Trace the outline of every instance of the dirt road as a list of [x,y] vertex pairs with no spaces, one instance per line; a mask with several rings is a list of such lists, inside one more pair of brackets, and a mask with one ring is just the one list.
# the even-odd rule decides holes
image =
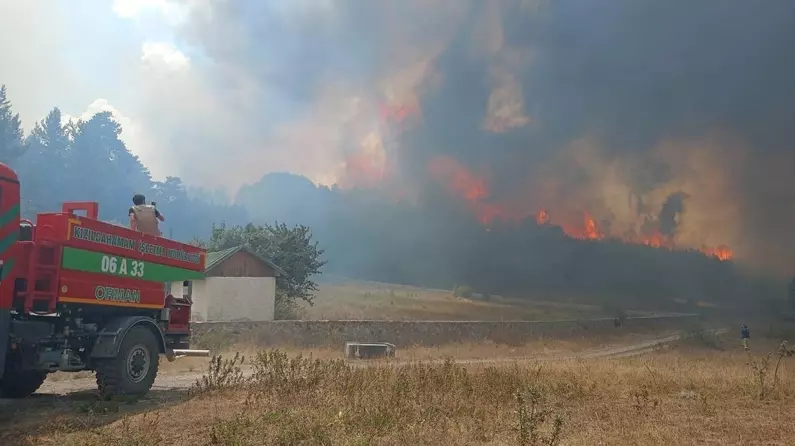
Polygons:
[[[577,353],[538,357],[496,358],[474,359],[455,359],[454,362],[460,364],[483,364],[513,362],[523,362],[557,360],[580,359],[616,358],[640,355],[650,352],[656,347],[679,340],[680,335],[674,334],[628,345],[607,347],[598,349],[592,349]],[[76,392],[88,391],[97,388],[94,378],[83,378],[81,379],[68,379],[57,381],[46,381],[37,393],[48,395],[64,395]],[[192,385],[201,377],[203,372],[191,372],[175,373],[161,373],[157,378],[152,390],[168,391],[183,390],[188,388]],[[379,360],[375,362],[363,361],[352,363],[356,366],[371,366],[375,364],[385,364]],[[394,365],[405,364],[412,361],[400,360],[399,358],[386,364]],[[425,363],[444,362],[443,358],[436,360],[421,360]],[[6,400],[0,400],[0,407],[10,402]],[[251,373],[250,369],[244,369],[244,373]]]

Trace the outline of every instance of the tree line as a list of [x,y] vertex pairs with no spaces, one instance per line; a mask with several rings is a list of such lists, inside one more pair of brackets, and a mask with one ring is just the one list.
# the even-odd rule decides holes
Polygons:
[[126,146],[120,137],[123,129],[110,112],[105,111],[97,113],[86,120],[65,121],[61,110],[55,106],[26,136],[18,115],[13,112],[5,87],[1,87],[0,95],[0,161],[14,168],[20,177],[22,198],[21,209],[23,217],[30,218],[39,212],[57,211],[63,201],[96,201],[100,203],[100,219],[113,222],[126,222],[132,195],[141,192],[151,201],[156,201],[165,208],[164,213],[168,218],[163,233],[177,239],[209,235],[212,224],[220,214],[230,223],[243,224],[248,221],[244,208],[226,203],[216,203],[203,199],[201,189],[191,195],[179,177],[168,177],[162,181],[153,180],[149,170]]
[[532,219],[519,224],[498,222],[487,228],[473,219],[465,204],[451,200],[447,193],[431,184],[425,187],[423,199],[417,203],[397,201],[378,189],[341,190],[334,187],[317,186],[300,175],[277,173],[266,175],[259,182],[242,187],[235,202],[245,207],[254,221],[280,220],[290,224],[300,223],[311,227],[328,254],[324,272],[348,277],[445,289],[465,287],[478,294],[550,300],[568,299],[601,303],[609,301],[625,308],[666,308],[672,311],[701,311],[696,306],[708,302],[757,303],[764,298],[784,298],[787,288],[779,278],[762,277],[752,274],[733,261],[723,261],[696,250],[670,250],[612,240],[578,240],[569,237],[557,226],[540,226]]

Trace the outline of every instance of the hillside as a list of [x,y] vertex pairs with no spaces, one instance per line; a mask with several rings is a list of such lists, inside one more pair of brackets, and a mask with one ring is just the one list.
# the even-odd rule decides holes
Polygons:
[[[538,320],[613,317],[616,311],[609,306],[591,305],[560,300],[522,299],[509,299],[498,296],[465,298],[454,296],[452,291],[378,282],[354,280],[336,276],[320,276],[319,290],[316,294],[313,306],[302,305],[303,317],[309,319],[360,319],[417,320]],[[628,311],[628,314],[643,315],[649,312]]]

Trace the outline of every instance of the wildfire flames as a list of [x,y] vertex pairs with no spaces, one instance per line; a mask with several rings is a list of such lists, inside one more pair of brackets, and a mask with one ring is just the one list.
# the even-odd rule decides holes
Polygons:
[[[415,107],[407,105],[382,105],[379,110],[381,128],[366,135],[354,152],[347,155],[343,166],[344,174],[341,181],[337,181],[337,185],[343,188],[358,187],[364,187],[371,188],[376,187],[389,178],[393,171],[393,160],[388,157],[384,145],[385,133],[399,134],[408,118],[419,114],[419,110]],[[397,195],[402,196],[403,192],[398,190]]]
[[541,209],[537,212],[536,217],[536,222],[539,226],[546,225],[550,223],[550,218],[548,213],[543,209]]
[[[625,236],[608,235],[602,230],[594,217],[586,211],[580,212],[581,220],[569,219],[556,220],[556,216],[545,208],[541,208],[534,212],[523,212],[505,204],[489,202],[490,188],[486,178],[471,171],[451,157],[441,156],[432,159],[428,165],[428,172],[431,177],[440,182],[449,193],[462,199],[481,224],[487,227],[496,221],[517,222],[533,217],[538,226],[558,226],[569,237],[582,240],[618,239],[627,243],[640,244],[655,248],[673,249],[677,248],[672,238],[664,235],[656,229],[645,235]],[[699,249],[703,253],[723,261],[732,259],[733,255],[731,249],[725,246],[703,247]]]
[[727,260],[731,260],[733,256],[731,249],[725,246],[720,246],[716,248],[702,248],[701,251],[708,255],[713,256],[723,261]]
[[[573,212],[570,205],[556,203],[546,203],[535,209],[495,201],[490,186],[487,172],[476,172],[449,156],[436,156],[427,163],[427,175],[436,181],[451,195],[463,201],[475,218],[487,229],[496,222],[517,223],[532,219],[539,226],[555,226],[560,228],[566,236],[574,239],[595,241],[610,239],[657,248],[672,250],[686,248],[676,245],[673,236],[664,234],[658,228],[644,229],[641,234],[614,234],[607,230],[608,222],[601,222],[585,209]],[[393,165],[384,146],[384,132],[401,133],[408,124],[408,117],[418,116],[420,112],[416,106],[392,105],[380,107],[381,129],[366,136],[356,152],[349,155],[345,166],[347,186],[358,187],[374,187],[390,179]],[[709,247],[703,246],[697,249],[707,255],[725,261],[733,258],[733,251],[727,246]],[[393,198],[400,199],[404,196],[399,186]]]

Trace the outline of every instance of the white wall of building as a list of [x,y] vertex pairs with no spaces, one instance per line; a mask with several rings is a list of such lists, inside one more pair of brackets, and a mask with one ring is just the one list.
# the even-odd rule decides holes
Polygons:
[[[193,281],[192,290],[192,320],[197,321],[230,321],[237,320],[268,321],[274,319],[276,281],[274,277],[208,277],[202,280]],[[176,296],[182,295],[182,283],[173,283],[171,292]]]

